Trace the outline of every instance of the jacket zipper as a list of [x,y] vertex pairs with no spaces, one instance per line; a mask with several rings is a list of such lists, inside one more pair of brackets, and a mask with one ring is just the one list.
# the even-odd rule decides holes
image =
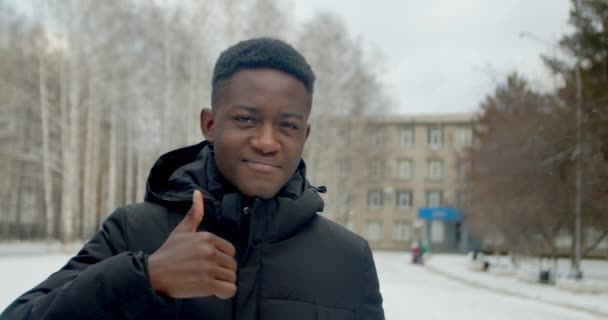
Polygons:
[[[238,262],[237,262],[239,266],[245,266],[250,257],[251,253],[253,249],[253,234],[254,234],[252,226],[253,226],[253,213],[252,206],[247,206],[242,208],[242,214],[249,216],[248,233],[246,245],[245,252],[240,258]],[[235,310],[234,315],[234,319],[237,320],[241,318],[241,313],[237,310]],[[259,308],[255,308],[257,313],[255,317],[257,320],[259,317]],[[238,306],[238,301],[235,301],[235,306]],[[259,301],[255,301],[254,303],[259,304]]]
[[248,238],[246,243],[245,252],[241,257],[240,262],[239,260],[239,265],[244,265],[245,263],[248,259],[251,253],[251,250],[253,238],[253,230],[252,232],[253,218],[252,211],[251,207],[244,207],[242,210],[243,214],[247,215],[249,216],[248,231],[247,229],[248,234],[247,238]]

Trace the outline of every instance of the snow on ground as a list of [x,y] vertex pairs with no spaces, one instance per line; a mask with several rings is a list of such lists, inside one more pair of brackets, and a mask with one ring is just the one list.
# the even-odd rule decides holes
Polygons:
[[[462,255],[432,255],[426,262],[427,268],[443,275],[485,288],[539,301],[561,305],[582,310],[587,310],[608,317],[608,294],[577,293],[550,285],[523,281],[513,273],[502,274],[490,272],[473,271],[469,266],[469,257]],[[608,262],[602,261],[584,261],[582,268],[587,278],[586,282],[594,282],[602,284],[608,279]],[[538,266],[534,267],[528,262],[523,271],[532,273],[531,278],[535,280],[538,275]],[[568,268],[566,263],[560,262],[561,273],[565,273]],[[503,265],[507,262],[503,261]]]
[[391,320],[410,319],[446,319],[455,320],[464,319],[469,320],[482,319],[505,320],[509,319],[560,320],[570,319],[574,320],[601,319],[605,318],[585,312],[504,294],[455,281],[435,273],[422,266],[413,265],[409,263],[410,255],[405,253],[389,252],[376,252],[375,255],[382,291],[385,301],[384,305],[387,319]]
[[4,310],[8,305],[20,295],[44,280],[53,272],[58,270],[67,262],[71,255],[63,253],[52,253],[41,256],[21,255],[8,257],[0,256],[0,310]]
[[[410,254],[394,252],[374,252],[383,295],[386,320],[414,319],[487,320],[527,319],[544,320],[595,320],[605,318],[585,312],[495,292],[452,280],[420,266],[416,266],[409,263]],[[34,286],[63,265],[76,250],[69,252],[59,252],[53,247],[20,247],[0,245],[0,310],[2,310],[19,295]],[[435,256],[433,260],[441,262],[440,256]]]

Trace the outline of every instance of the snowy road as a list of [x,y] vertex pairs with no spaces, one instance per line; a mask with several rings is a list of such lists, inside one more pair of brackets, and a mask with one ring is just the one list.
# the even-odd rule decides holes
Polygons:
[[[434,319],[463,320],[525,320],[529,319],[540,320],[590,320],[605,319],[587,313],[520,298],[508,296],[477,288],[444,278],[429,271],[425,268],[408,264],[409,255],[403,253],[377,252],[375,256],[385,303],[386,319],[391,320],[414,319],[436,320]],[[42,256],[26,256],[0,257],[0,310],[4,309],[17,296],[41,281],[64,264],[70,256],[65,254],[49,254]]]
[[401,253],[377,252],[375,257],[380,279],[382,293],[385,301],[384,305],[387,320],[415,319],[436,320],[442,319],[457,320],[508,320],[532,319],[537,320],[579,320],[606,319],[601,317],[578,311],[534,301],[505,295],[469,286],[443,277],[435,274],[422,267],[409,264],[409,255]]

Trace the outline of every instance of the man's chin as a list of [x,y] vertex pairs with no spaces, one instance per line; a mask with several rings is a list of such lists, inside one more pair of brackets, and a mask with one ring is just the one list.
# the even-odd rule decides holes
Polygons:
[[271,186],[263,185],[265,186],[258,185],[256,186],[245,186],[239,189],[245,196],[250,197],[257,197],[263,199],[270,199],[274,197],[278,193],[280,189],[275,186]]

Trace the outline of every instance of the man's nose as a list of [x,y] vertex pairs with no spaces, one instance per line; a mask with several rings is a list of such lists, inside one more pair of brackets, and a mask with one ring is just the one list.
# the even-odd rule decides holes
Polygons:
[[265,124],[260,126],[255,137],[254,136],[251,142],[252,146],[259,151],[264,154],[268,154],[275,153],[280,149],[280,144],[276,137],[275,132],[275,127],[271,124]]

